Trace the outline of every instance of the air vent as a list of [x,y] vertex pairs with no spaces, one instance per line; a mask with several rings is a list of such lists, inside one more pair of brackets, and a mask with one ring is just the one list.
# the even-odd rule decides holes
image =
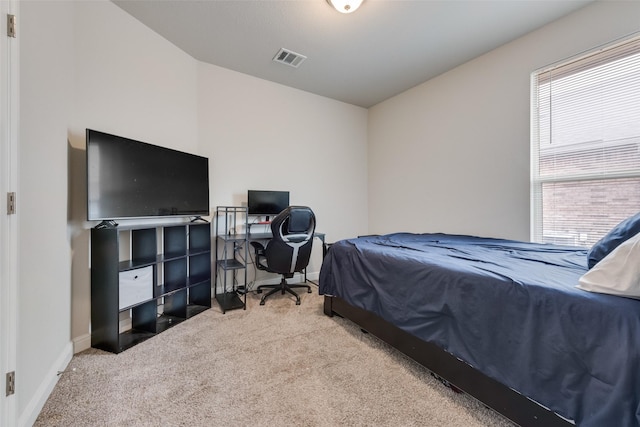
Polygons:
[[307,57],[283,48],[279,50],[279,51],[273,59],[274,61],[296,68],[307,58]]

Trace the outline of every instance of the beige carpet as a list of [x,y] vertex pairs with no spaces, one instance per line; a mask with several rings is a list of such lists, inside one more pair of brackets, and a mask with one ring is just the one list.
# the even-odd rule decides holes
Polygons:
[[34,426],[385,426],[512,426],[509,422],[464,394],[457,394],[439,383],[426,370],[344,319],[325,316],[322,311],[322,298],[313,286],[313,294],[301,292],[302,304],[298,307],[289,296],[277,295],[268,299],[265,306],[259,306],[257,294],[248,295],[248,309],[229,311],[223,315],[215,302],[212,308],[118,355],[91,349],[76,355],[59,381]]

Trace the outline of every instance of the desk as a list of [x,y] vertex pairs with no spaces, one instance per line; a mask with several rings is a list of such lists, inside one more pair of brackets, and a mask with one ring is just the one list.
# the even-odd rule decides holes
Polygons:
[[[215,257],[214,296],[224,313],[228,310],[241,308],[246,309],[246,298],[248,281],[247,272],[247,262],[249,258],[249,243],[253,241],[268,241],[273,237],[270,228],[259,233],[251,233],[251,225],[258,225],[269,226],[269,223],[249,223],[247,207],[229,206],[218,206],[216,210],[215,225],[215,247],[214,251]],[[323,258],[326,253],[325,233],[314,233],[314,237],[321,239],[323,246]],[[304,280],[313,283],[317,286],[318,284],[307,279],[305,268],[304,273]],[[245,233],[236,234],[236,230],[244,228]],[[245,289],[240,289],[239,282],[244,283]]]

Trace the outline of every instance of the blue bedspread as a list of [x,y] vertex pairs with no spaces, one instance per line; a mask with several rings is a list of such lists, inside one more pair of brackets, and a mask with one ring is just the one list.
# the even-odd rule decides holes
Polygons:
[[640,420],[640,301],[627,298],[591,293],[574,288],[587,268],[586,249],[457,235],[399,233],[390,235],[344,240],[333,244],[323,263],[320,275],[320,293],[337,296],[353,305],[370,311],[402,329],[426,341],[432,342],[491,377],[582,426],[639,426]]

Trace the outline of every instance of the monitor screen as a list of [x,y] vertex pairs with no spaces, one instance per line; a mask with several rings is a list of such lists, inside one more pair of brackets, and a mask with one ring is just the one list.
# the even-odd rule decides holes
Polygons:
[[289,206],[289,191],[272,191],[248,190],[248,214],[253,215],[276,215]]
[[104,220],[166,216],[194,216],[209,215],[209,191],[208,158],[92,130],[87,128],[87,220]]

